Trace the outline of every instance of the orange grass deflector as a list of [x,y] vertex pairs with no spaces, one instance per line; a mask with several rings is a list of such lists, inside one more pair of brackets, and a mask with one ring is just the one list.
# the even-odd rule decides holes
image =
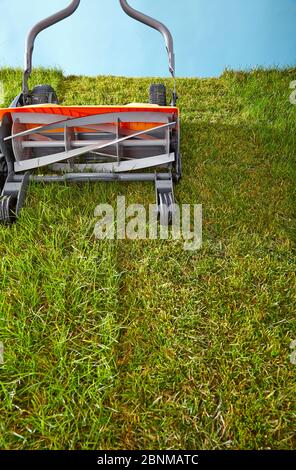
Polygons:
[[[62,106],[49,104],[47,105],[42,105],[28,106],[13,108],[0,108],[0,121],[6,113],[14,114],[21,113],[26,113],[55,114],[61,116],[66,116],[72,118],[78,118],[95,115],[103,114],[137,112],[148,113],[150,112],[163,114],[163,113],[175,115],[175,114],[179,115],[179,109],[176,107],[163,107],[152,105],[143,104],[120,106]],[[158,125],[158,123],[138,122],[126,123],[122,122],[121,126],[134,131],[148,130]],[[31,128],[35,128],[34,124]]]
[[177,107],[163,107],[151,105],[138,105],[116,106],[63,106],[48,104],[50,105],[42,105],[28,106],[13,108],[0,108],[0,119],[2,119],[3,115],[7,113],[38,113],[63,115],[76,118],[100,114],[131,112],[154,112],[174,114],[179,114],[179,111]]

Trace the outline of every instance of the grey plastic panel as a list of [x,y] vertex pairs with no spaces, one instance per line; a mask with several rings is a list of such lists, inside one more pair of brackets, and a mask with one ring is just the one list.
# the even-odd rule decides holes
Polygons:
[[[110,145],[110,140],[90,141],[92,140],[78,140],[50,141],[45,140],[43,141],[26,141],[22,142],[22,149],[31,148],[43,148],[47,149],[52,148],[59,148],[64,145],[67,146],[67,151],[68,151],[74,148],[79,148],[86,147],[90,145],[97,146],[99,141],[100,144],[105,146]],[[128,141],[122,142],[122,147],[151,147],[151,142],[148,140],[138,141],[140,140],[132,140]],[[152,140],[153,146],[168,147],[169,140],[165,139]]]
[[[174,153],[168,154],[170,155],[165,154],[151,157],[120,162],[96,164],[85,164],[75,165],[72,167],[79,169],[82,173],[89,171],[100,172],[113,173],[133,171],[165,165],[173,162],[175,157]],[[16,163],[15,166],[15,172],[24,171],[24,169],[32,169],[33,165],[31,161],[29,163],[25,161],[26,162]]]
[[[140,136],[147,133],[147,130],[144,131],[136,132],[132,135],[119,138],[119,139],[112,140],[102,144],[99,142],[93,145],[89,145],[82,148],[74,149],[67,151],[66,149],[62,152],[37,158],[30,158],[26,159],[26,155],[24,155],[24,148],[19,146],[21,143],[18,138],[13,139],[13,145],[14,153],[16,158],[15,167],[15,172],[26,171],[61,162],[70,159],[81,156],[93,151],[100,150],[116,145],[116,144],[125,142],[130,139]],[[176,122],[172,122],[149,129],[150,132],[175,126]],[[149,167],[148,158],[146,158],[147,164]],[[65,145],[63,140],[61,146]],[[144,166],[140,168],[146,168]],[[142,161],[141,165],[143,165]]]
[[56,129],[58,124],[67,123],[67,126],[72,127],[89,126],[115,122],[119,119],[127,123],[138,122],[143,122],[152,123],[157,122],[165,124],[172,115],[171,113],[143,112],[123,112],[121,113],[108,113],[78,118],[68,118],[63,115],[61,119],[56,115],[33,113],[16,113],[13,117],[14,122],[16,119],[23,124],[36,124],[41,121],[46,124],[36,128],[13,134],[4,139],[6,141],[14,138]]

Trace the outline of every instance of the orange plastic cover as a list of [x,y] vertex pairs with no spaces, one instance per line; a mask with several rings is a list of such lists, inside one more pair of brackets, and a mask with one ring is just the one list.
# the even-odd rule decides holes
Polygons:
[[3,118],[4,114],[9,113],[13,114],[16,113],[36,113],[53,114],[69,116],[75,118],[83,117],[91,115],[126,112],[154,112],[175,114],[179,114],[179,111],[177,107],[163,107],[152,105],[143,104],[138,104],[123,106],[62,106],[49,104],[51,105],[43,105],[27,106],[15,108],[0,108],[0,120]]

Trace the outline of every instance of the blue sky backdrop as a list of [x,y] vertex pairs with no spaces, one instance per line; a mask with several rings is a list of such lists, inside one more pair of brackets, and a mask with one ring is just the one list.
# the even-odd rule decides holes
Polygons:
[[[132,6],[163,21],[171,30],[175,39],[177,70],[178,76],[195,76],[204,77],[220,75],[225,68],[246,69],[258,66],[266,67],[296,65],[296,0],[129,0]],[[81,0],[81,5],[73,16],[40,35],[35,44],[34,65],[61,67],[66,74],[84,74],[91,75],[106,74],[136,76],[164,76],[168,74],[166,53],[160,34],[129,18],[121,9],[118,0]],[[69,0],[0,0],[1,21],[0,34],[0,65],[23,66],[24,40],[29,29],[34,23],[69,4]]]

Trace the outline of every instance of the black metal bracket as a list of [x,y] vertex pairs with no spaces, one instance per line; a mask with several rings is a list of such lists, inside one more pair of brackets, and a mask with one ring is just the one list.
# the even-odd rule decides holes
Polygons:
[[2,190],[0,200],[0,224],[11,225],[17,218],[24,203],[25,199],[30,176],[29,171],[21,175],[20,174],[16,175],[13,171],[7,177],[6,181]]
[[4,139],[11,134],[12,122],[11,115],[8,113],[3,116],[0,128],[0,148],[2,152],[0,155],[0,224],[9,225],[14,222],[19,214],[24,202],[29,181],[29,172],[23,173],[16,175],[14,171],[14,157],[11,142],[4,141]]

